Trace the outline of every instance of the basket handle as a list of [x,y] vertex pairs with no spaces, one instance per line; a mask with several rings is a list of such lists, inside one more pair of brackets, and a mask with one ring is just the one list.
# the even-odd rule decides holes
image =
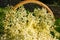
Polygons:
[[35,3],[47,9],[47,11],[53,14],[53,13],[49,7],[43,3],[39,1],[35,0],[36,1],[29,1],[25,0],[27,1],[23,1],[14,6],[13,9],[15,10],[21,6],[28,3]]

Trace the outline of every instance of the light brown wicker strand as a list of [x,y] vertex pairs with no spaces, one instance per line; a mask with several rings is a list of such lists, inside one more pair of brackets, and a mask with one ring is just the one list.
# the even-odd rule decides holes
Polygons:
[[48,6],[43,3],[39,1],[23,1],[14,6],[14,10],[15,10],[21,6],[28,3],[34,3],[39,5],[47,9],[48,12],[53,13]]

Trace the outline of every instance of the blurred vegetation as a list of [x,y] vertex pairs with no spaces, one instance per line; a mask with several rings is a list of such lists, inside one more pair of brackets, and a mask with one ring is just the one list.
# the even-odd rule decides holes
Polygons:
[[60,5],[60,0],[39,0],[46,4],[53,5]]
[[60,40],[60,18],[58,18],[57,20],[56,18],[55,25],[56,25],[55,30],[56,31],[55,36]]
[[60,18],[58,18],[57,20],[56,18],[55,25],[58,26],[54,29],[60,33]]
[[5,15],[3,11],[5,9],[1,8],[0,9],[0,36],[4,34],[4,31],[3,22]]

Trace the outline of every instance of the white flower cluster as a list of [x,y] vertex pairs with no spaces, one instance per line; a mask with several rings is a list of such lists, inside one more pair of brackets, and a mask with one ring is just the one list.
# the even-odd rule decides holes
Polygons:
[[24,7],[22,7],[16,10],[10,9],[6,14],[6,16],[4,22],[4,29],[5,33],[2,37],[1,35],[1,40],[58,40],[54,37],[53,39],[53,37],[50,33],[50,29],[54,23],[54,19],[53,14],[52,16],[50,12],[49,14],[45,8],[40,9],[40,8],[34,10],[34,12],[29,12],[24,9]]

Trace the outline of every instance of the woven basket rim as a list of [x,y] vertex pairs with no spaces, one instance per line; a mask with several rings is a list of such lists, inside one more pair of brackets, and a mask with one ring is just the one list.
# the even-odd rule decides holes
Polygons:
[[38,5],[43,7],[47,9],[48,12],[53,14],[53,13],[49,7],[45,4],[39,1],[23,1],[21,2],[20,2],[13,7],[14,11],[15,10],[21,6],[25,5],[23,4],[33,3],[38,4]]

